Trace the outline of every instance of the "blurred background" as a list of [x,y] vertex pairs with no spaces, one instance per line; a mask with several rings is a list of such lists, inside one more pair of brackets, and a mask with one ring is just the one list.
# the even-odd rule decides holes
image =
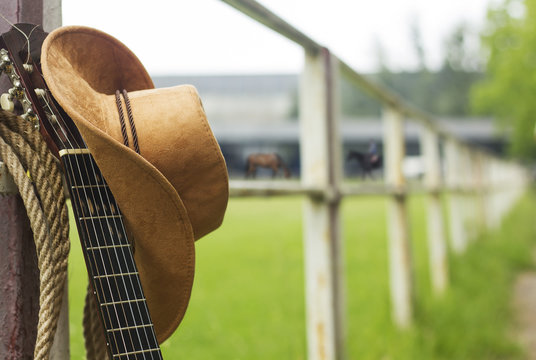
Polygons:
[[[368,80],[383,86],[434,118],[439,125],[467,145],[531,169],[535,161],[534,126],[536,79],[536,0],[454,0],[448,1],[402,0],[350,1],[340,0],[262,0],[263,5],[332,52]],[[390,206],[394,193],[378,191],[365,196],[346,197],[341,203],[341,237],[345,238],[340,265],[345,296],[345,355],[349,359],[530,359],[532,346],[520,340],[520,320],[536,310],[518,310],[516,292],[523,298],[531,289],[516,290],[518,274],[534,272],[532,253],[536,237],[534,218],[536,199],[530,190],[505,218],[494,218],[482,232],[474,203],[487,189],[477,187],[475,193],[434,191],[446,224],[436,232],[446,235],[448,287],[440,296],[433,287],[427,228],[430,215],[428,192],[407,195],[407,230],[411,235],[410,245],[414,311],[411,325],[402,329],[394,323],[390,299]],[[224,154],[232,181],[246,176],[246,159],[250,154],[277,152],[289,167],[294,184],[301,175],[299,109],[299,87],[304,61],[303,49],[219,0],[90,1],[62,0],[63,25],[86,25],[105,31],[125,43],[144,63],[157,87],[191,83],[199,90],[209,121]],[[189,311],[178,332],[161,346],[167,358],[217,359],[312,359],[307,350],[305,290],[306,215],[302,212],[308,197],[297,194],[284,197],[259,196],[231,199],[223,227],[197,243],[196,278]],[[343,77],[339,85],[341,105],[340,130],[343,157],[351,150],[367,153],[374,143],[379,154],[384,154],[383,105]],[[407,121],[403,127],[405,151],[401,166],[405,179],[420,181],[426,174],[419,125]],[[358,185],[383,182],[383,165],[374,170],[374,180],[360,178],[364,171],[356,161],[342,161],[346,181]],[[81,308],[85,288],[83,263],[71,260],[71,303]],[[81,311],[71,310],[72,353],[75,358],[84,358],[81,337]],[[465,239],[461,250],[452,239],[456,236],[452,219],[460,219]],[[259,179],[270,181],[271,170],[257,169]],[[478,205],[491,213],[496,198]],[[479,168],[473,157],[463,172]],[[442,150],[440,170],[445,173],[446,150]],[[502,169],[494,168],[494,177],[501,178]],[[451,205],[458,195],[458,205]]]
[[[497,70],[487,65],[508,47],[515,48],[515,30],[508,27],[507,21],[521,21],[526,13],[524,1],[458,0],[438,3],[422,0],[394,1],[384,0],[367,3],[356,1],[274,1],[260,2],[316,41],[325,46],[360,73],[391,88],[412,104],[434,115],[453,133],[500,154],[512,154],[526,158],[534,154],[534,147],[527,131],[531,121],[520,119],[529,113],[529,109],[521,110],[514,101],[522,101],[518,96],[503,97],[497,90],[500,85],[507,92],[508,73],[491,80]],[[148,8],[143,1],[118,2],[94,1],[88,4],[67,0],[62,2],[64,25],[79,24],[95,27],[114,35],[134,51],[153,77],[157,87],[188,83],[194,84],[200,92],[210,122],[224,152],[231,176],[243,177],[246,157],[253,152],[280,152],[295,174],[299,174],[298,119],[298,83],[303,61],[303,52],[297,45],[221,2],[201,0],[186,4],[180,1],[158,1]],[[342,81],[342,131],[345,149],[366,149],[371,140],[381,141],[380,104],[359,90]],[[415,129],[408,129],[406,173],[410,176],[419,175],[418,142]],[[344,169],[348,175],[357,174],[357,165],[347,163]],[[516,108],[516,119],[512,119],[513,114],[507,108]],[[524,73],[516,65],[510,71]]]

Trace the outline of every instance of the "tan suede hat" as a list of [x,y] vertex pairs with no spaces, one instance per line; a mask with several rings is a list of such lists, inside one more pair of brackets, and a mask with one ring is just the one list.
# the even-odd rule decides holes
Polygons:
[[[218,227],[222,222],[228,199],[228,176],[223,156],[210,128],[196,89],[190,84],[155,90],[151,79],[139,60],[127,47],[111,36],[100,31],[85,27],[71,26],[57,29],[49,34],[42,46],[42,71],[52,95],[75,123],[97,163],[121,209],[129,232],[135,242],[135,258],[158,340],[162,342],[172,334],[182,319],[190,297],[194,271],[194,241]],[[134,121],[134,126],[123,119],[124,130],[116,99]],[[118,89],[122,93],[124,88],[126,92],[124,99],[115,93]]]

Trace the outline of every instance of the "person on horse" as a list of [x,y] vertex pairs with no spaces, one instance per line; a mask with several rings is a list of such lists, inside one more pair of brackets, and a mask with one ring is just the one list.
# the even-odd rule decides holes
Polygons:
[[379,158],[377,147],[377,145],[375,141],[371,140],[369,144],[369,147],[367,152],[369,156],[369,160],[371,165],[376,164],[374,163],[378,162]]

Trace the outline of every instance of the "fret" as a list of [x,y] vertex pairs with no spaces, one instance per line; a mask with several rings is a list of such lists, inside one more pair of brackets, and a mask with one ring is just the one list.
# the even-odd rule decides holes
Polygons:
[[130,245],[126,236],[123,222],[121,218],[115,217],[112,218],[79,219],[78,223],[86,235],[83,239],[88,249],[95,247],[112,247],[118,245]]
[[101,304],[101,310],[106,329],[144,325],[145,324],[152,324],[150,318],[146,309],[147,305],[145,300],[141,299],[140,300]]
[[122,216],[115,201],[111,201],[114,199],[110,189],[106,186],[97,187],[93,186],[88,188],[82,187],[78,187],[77,189],[72,191],[74,199],[79,203],[82,211],[82,215],[88,217],[115,217]]
[[71,189],[73,200],[77,202],[80,206],[82,215],[87,216],[107,216],[114,217],[122,215],[118,207],[108,186],[106,185],[90,185],[88,186],[72,186]]
[[90,263],[91,267],[94,272],[93,275],[96,276],[109,274],[132,273],[137,271],[133,259],[131,249],[128,247],[118,247],[120,248],[111,247],[109,248],[104,248],[89,250],[87,250],[87,259]]
[[70,186],[82,186],[105,185],[106,183],[91,154],[87,153],[64,153],[61,157],[64,166],[71,177]]
[[72,185],[70,191],[76,200],[82,200],[91,199],[94,204],[99,206],[113,204],[115,208],[98,208],[94,206],[91,212],[87,212],[87,214],[94,214],[98,213],[100,214],[109,213],[115,215],[119,214],[116,204],[110,189],[108,185],[105,184],[101,185]]
[[[152,331],[152,328],[146,328],[140,329],[134,328],[136,329],[129,329],[117,331],[112,334],[107,332],[107,336],[112,353],[126,355],[138,353],[147,349],[151,349],[156,348],[157,345],[155,340],[151,339],[147,336],[147,331]],[[129,341],[132,339],[136,339],[136,341]]]
[[[129,360],[134,359],[132,360],[140,359],[136,356],[139,355],[158,355],[157,359],[161,359],[160,349],[158,348],[152,348],[154,349],[149,349],[145,350],[126,353],[113,355],[113,359],[124,360]],[[131,356],[133,355],[134,357]]]
[[137,272],[133,272],[131,273],[122,273],[102,275],[93,276],[94,280],[95,279],[112,278],[114,277],[129,276],[134,275],[136,276],[140,274]]
[[104,219],[118,219],[123,217],[120,215],[109,215],[107,216],[92,216],[80,217],[79,220],[87,220]]
[[86,250],[90,250],[107,249],[118,248],[125,247],[129,247],[131,246],[129,242],[128,244],[106,245],[103,246],[87,247]]
[[145,301],[145,298],[138,281],[138,275],[131,275],[127,277],[123,277],[92,279],[92,281],[99,303],[106,305],[112,305],[126,303],[130,302]]
[[100,184],[98,185],[76,185],[70,187],[73,189],[109,189],[108,185],[106,184]]
[[111,328],[106,331],[110,333],[126,330],[137,329],[143,329],[153,327],[153,324],[146,324],[144,325],[139,325],[129,326],[117,328]]
[[133,303],[144,302],[147,300],[144,297],[143,299],[131,300],[119,301],[115,301],[106,303],[106,302],[100,304],[101,307],[105,306],[114,305],[121,305]]

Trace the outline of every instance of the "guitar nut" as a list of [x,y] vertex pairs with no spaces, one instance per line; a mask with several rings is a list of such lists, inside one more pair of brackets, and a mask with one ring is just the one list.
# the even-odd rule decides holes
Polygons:
[[37,96],[44,99],[46,93],[44,89],[36,88],[34,90]]

